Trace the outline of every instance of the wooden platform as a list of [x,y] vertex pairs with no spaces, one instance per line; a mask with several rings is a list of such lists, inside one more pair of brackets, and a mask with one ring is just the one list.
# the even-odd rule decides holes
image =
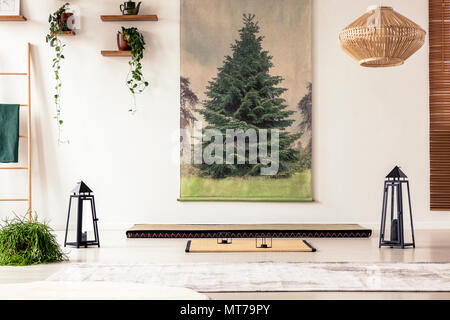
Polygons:
[[369,238],[373,231],[356,224],[255,224],[171,224],[136,224],[126,232],[127,238],[215,238],[219,237],[240,238],[273,237],[271,238]]
[[218,244],[216,239],[198,239],[196,240],[188,240],[185,252],[191,253],[222,253],[245,252],[314,252],[317,250],[304,240],[273,240],[272,242],[268,241],[271,247],[266,248],[256,247],[256,240],[235,240],[228,244]]

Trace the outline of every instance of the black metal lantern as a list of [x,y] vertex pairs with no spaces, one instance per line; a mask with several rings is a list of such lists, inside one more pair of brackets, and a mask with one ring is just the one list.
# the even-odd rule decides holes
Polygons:
[[[77,184],[77,186],[72,190],[72,194],[70,196],[68,213],[64,245],[66,248],[66,245],[76,246],[78,248],[82,246],[86,247],[92,245],[96,245],[100,248],[100,243],[99,238],[96,211],[94,195],[92,193],[93,191],[82,181]],[[83,231],[83,209],[85,201],[89,202],[91,210],[92,216],[94,239],[89,241],[88,239],[87,231]],[[70,215],[72,204],[72,199],[77,200],[77,208],[76,231],[76,242],[67,242],[68,233],[69,227]]]
[[[414,231],[412,214],[412,210],[408,177],[406,175],[397,165],[386,177],[384,184],[383,204],[379,245],[380,249],[383,246],[404,248],[410,246],[415,247]],[[403,186],[406,187],[408,202],[410,221],[412,242],[405,242],[404,221],[403,196]],[[390,240],[385,240],[387,213],[388,215],[388,205],[390,201]]]

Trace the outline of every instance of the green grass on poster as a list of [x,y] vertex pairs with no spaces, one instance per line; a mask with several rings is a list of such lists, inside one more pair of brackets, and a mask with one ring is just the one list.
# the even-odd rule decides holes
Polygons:
[[311,171],[307,170],[300,173],[295,174],[289,178],[276,179],[267,177],[234,177],[223,179],[215,179],[190,175],[181,177],[181,194],[180,201],[257,201],[280,202],[305,202],[312,201],[311,182]]

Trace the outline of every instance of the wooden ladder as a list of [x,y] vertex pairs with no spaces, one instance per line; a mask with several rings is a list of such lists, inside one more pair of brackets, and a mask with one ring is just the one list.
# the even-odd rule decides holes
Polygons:
[[6,73],[0,73],[0,76],[27,76],[28,98],[28,104],[20,104],[20,107],[24,107],[28,108],[27,135],[25,136],[20,135],[18,138],[27,139],[28,157],[28,162],[26,167],[0,167],[0,171],[5,170],[26,170],[28,175],[28,198],[20,198],[0,199],[0,202],[8,202],[17,201],[28,202],[28,216],[30,223],[32,219],[32,180],[31,171],[32,167],[31,150],[31,89],[31,47],[29,42],[27,45],[27,65],[28,69],[27,73],[14,72]]

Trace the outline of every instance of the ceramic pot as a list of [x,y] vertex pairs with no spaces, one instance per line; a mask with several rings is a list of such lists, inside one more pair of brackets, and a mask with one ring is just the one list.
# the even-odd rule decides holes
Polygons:
[[122,33],[118,32],[117,37],[117,42],[118,48],[119,50],[124,51],[131,50],[131,49],[127,42],[124,38]]
[[65,12],[59,16],[59,21],[62,26],[63,26],[61,31],[67,31],[71,30],[67,24],[68,19],[72,16],[73,16],[73,13]]
[[120,5],[120,9],[123,15],[136,15],[139,13],[141,2],[138,3],[136,7],[136,3],[132,1],[128,1],[123,4]]

